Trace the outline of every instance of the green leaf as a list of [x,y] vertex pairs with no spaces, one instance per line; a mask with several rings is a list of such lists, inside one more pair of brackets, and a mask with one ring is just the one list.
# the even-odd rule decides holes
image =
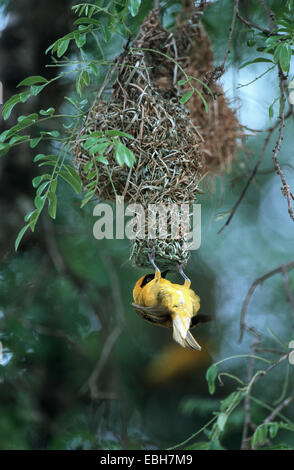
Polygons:
[[272,36],[268,37],[265,41],[265,44],[269,46],[274,46],[276,43],[280,41],[281,37],[282,36]]
[[90,155],[92,155],[97,154],[102,155],[110,144],[110,142],[106,142],[104,143],[100,143],[92,146],[89,151]]
[[252,438],[252,448],[255,448],[256,445],[262,445],[265,441],[267,437],[268,429],[268,424],[266,423],[259,425],[256,429]]
[[132,16],[135,17],[138,13],[141,4],[141,0],[129,0],[128,4],[128,8]]
[[30,87],[30,92],[32,96],[36,96],[46,87],[46,83],[45,85],[36,86],[34,85]]
[[102,137],[104,135],[103,132],[99,131],[95,131],[91,133],[90,137]]
[[248,39],[247,41],[247,45],[248,47],[252,47],[256,44],[256,40],[254,39]]
[[45,198],[38,195],[37,195],[34,200],[34,202],[36,209],[40,212],[41,212],[44,206],[45,202]]
[[2,115],[3,115],[4,120],[7,120],[10,116],[13,109],[15,105],[21,101],[20,96],[20,94],[15,94],[17,95],[14,95],[7,101],[3,107]]
[[95,189],[91,191],[90,191],[85,195],[84,199],[83,199],[80,207],[82,208],[91,200],[95,193]]
[[46,161],[41,163],[37,166],[41,167],[46,166],[51,166],[56,167],[56,161]]
[[41,131],[40,134],[42,136],[48,136],[56,138],[60,136],[60,135],[59,131],[55,130],[56,131]]
[[264,447],[261,449],[259,450],[294,450],[294,447],[292,447],[284,443],[280,443],[282,444],[273,445],[275,446]]
[[28,135],[17,135],[13,137],[12,137],[9,142],[10,147],[11,146],[16,143],[23,142],[30,140],[30,136]]
[[240,68],[241,69],[247,66],[248,65],[250,65],[256,63],[261,63],[266,62],[273,63],[273,61],[272,60],[260,57],[261,58],[257,58],[251,61],[248,61],[241,65]]
[[225,449],[221,444],[218,439],[213,439],[215,440],[210,441],[209,446],[209,450],[225,450]]
[[57,57],[60,58],[64,55],[68,48],[70,41],[69,39],[58,40],[57,53]]
[[185,446],[185,450],[209,450],[210,447],[209,442],[202,441],[204,442],[200,442],[190,445],[192,446],[186,447]]
[[85,150],[89,150],[90,148],[98,143],[98,139],[95,136],[91,135],[91,136],[87,138],[83,145],[85,149]]
[[187,103],[192,96],[194,92],[193,90],[190,91],[184,94],[180,100],[180,103],[183,104]]
[[180,86],[185,84],[187,81],[185,80],[179,80],[178,82],[178,86],[179,84]]
[[99,68],[97,64],[92,63],[90,64],[89,65],[89,66],[92,72],[95,76],[98,76],[99,74]]
[[7,130],[3,132],[0,134],[0,142],[4,142],[6,139],[7,135],[9,131],[10,130]]
[[80,72],[76,81],[76,88],[77,92],[81,97],[83,87],[85,86],[89,86],[90,82],[90,76],[87,70],[84,70]]
[[32,124],[38,121],[38,117],[37,113],[26,116],[20,116],[18,119],[18,124],[17,124],[9,129],[6,135],[7,140],[9,138],[23,129],[30,126]]
[[73,175],[73,174],[67,171],[63,171],[63,170],[59,172],[59,174],[74,190],[77,194],[81,194],[82,190],[82,186],[81,181],[78,175],[77,174]]
[[97,156],[94,158],[99,162],[104,164],[107,165],[109,164],[108,159],[101,155]]
[[83,17],[74,21],[75,26],[76,25],[87,24],[93,25],[100,26],[101,23],[99,21],[92,18],[84,17]]
[[289,71],[291,58],[292,54],[292,50],[290,45],[286,43],[284,45],[283,43],[281,47],[279,50],[279,62],[283,71],[287,73]]
[[20,243],[24,235],[28,228],[29,228],[30,224],[28,224],[24,226],[20,231],[15,241],[15,251],[17,251]]
[[274,63],[278,63],[279,62],[279,58],[280,50],[283,45],[282,43],[279,43],[275,49],[274,52],[273,59]]
[[50,183],[50,181],[47,181],[43,183],[38,187],[37,191],[37,195],[40,196],[41,196],[43,192],[47,187]]
[[217,375],[217,366],[214,364],[212,364],[209,368],[206,373],[206,379],[208,383],[209,392],[210,394],[214,394],[215,390],[215,382]]
[[24,103],[31,97],[31,93],[30,91],[26,91],[24,92],[23,92],[19,94],[20,100],[23,104]]
[[55,193],[53,192],[49,192],[48,197],[49,204],[48,207],[48,212],[49,214],[52,219],[56,219],[57,202],[57,198]]
[[24,219],[26,222],[30,220],[31,217],[34,212],[35,211],[33,211],[29,212],[29,213],[25,215]]
[[135,157],[132,151],[125,146],[125,145],[118,141],[115,145],[115,157],[120,166],[123,166],[125,163],[130,169],[135,161]]
[[236,403],[241,401],[244,397],[244,393],[240,391],[235,391],[228,395],[225,399],[221,401],[221,405],[220,408],[221,412],[225,412],[234,401]]
[[85,45],[86,41],[86,34],[82,33],[78,31],[75,31],[74,33],[74,37],[76,44],[78,48],[82,48]]
[[51,177],[51,175],[49,174],[43,174],[43,175],[35,177],[34,179],[33,177],[32,184],[34,188],[37,188],[44,179],[50,179]]
[[109,136],[118,136],[125,137],[132,140],[135,138],[133,136],[127,133],[117,130],[108,130],[107,132],[106,130],[106,135]]
[[39,113],[40,115],[45,116],[52,116],[54,114],[55,110],[55,108],[51,107],[46,110],[42,110],[42,108]]
[[42,137],[39,137],[31,139],[30,143],[30,147],[33,148],[35,148],[39,143],[42,139]]
[[17,86],[17,87],[24,86],[29,86],[41,83],[48,83],[48,80],[45,78],[41,76],[31,76],[21,81]]
[[217,420],[217,425],[221,433],[222,431],[223,433],[228,417],[229,416],[225,413],[220,413]]
[[278,432],[280,425],[279,427],[279,423],[275,422],[271,423],[269,423],[269,434],[271,439],[275,438]]
[[0,156],[3,156],[7,154],[10,149],[10,145],[8,144],[1,143],[0,146]]
[[94,164],[93,160],[88,160],[90,161],[87,161],[83,168],[83,171],[85,174],[89,172],[92,168]]
[[272,119],[274,114],[274,106],[277,101],[278,101],[279,97],[275,98],[275,99],[269,107],[269,118]]
[[40,213],[41,212],[37,209],[33,211],[29,220],[29,224],[32,231],[33,233],[35,228],[35,227],[39,217]]
[[87,178],[88,180],[92,180],[94,177],[96,180],[97,176],[97,170],[96,168],[92,170],[92,171],[87,174]]
[[39,160],[43,160],[56,161],[56,157],[55,155],[51,155],[37,154],[39,155],[35,156],[33,161],[36,162],[41,161]]
[[85,85],[88,86],[89,86],[91,79],[88,71],[87,70],[83,70],[82,74],[82,78],[84,82]]
[[101,27],[101,33],[103,38],[106,44],[107,43],[110,41],[110,40],[112,36],[112,31],[108,27],[101,24],[100,29]]

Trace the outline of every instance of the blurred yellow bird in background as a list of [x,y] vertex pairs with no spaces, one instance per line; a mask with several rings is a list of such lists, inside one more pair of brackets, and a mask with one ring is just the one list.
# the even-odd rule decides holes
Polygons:
[[152,254],[149,258],[151,263],[155,269],[155,274],[149,274],[141,277],[137,282],[133,290],[134,303],[132,305],[135,311],[146,320],[156,325],[173,328],[173,339],[183,347],[190,349],[201,350],[201,346],[197,342],[189,330],[198,323],[208,321],[210,317],[203,315],[196,316],[200,306],[200,299],[190,287],[191,283],[180,266],[179,271],[185,280],[184,285],[175,284],[164,278],[168,271],[161,273],[154,261],[154,250]]

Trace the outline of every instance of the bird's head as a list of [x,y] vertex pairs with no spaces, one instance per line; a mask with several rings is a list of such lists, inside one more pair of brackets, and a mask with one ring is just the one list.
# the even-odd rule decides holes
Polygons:
[[[143,276],[138,280],[135,286],[135,289],[141,289],[155,278],[155,274],[154,273],[150,273]],[[165,278],[168,272],[168,270],[165,271],[161,273],[161,278]]]

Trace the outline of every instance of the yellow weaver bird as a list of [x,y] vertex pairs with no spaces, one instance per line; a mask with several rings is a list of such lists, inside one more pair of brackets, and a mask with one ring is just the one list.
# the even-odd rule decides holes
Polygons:
[[185,280],[184,285],[175,284],[164,278],[168,271],[161,273],[154,261],[154,250],[149,258],[155,270],[155,274],[149,274],[141,277],[137,282],[133,290],[134,303],[132,305],[135,311],[146,320],[156,325],[173,328],[173,339],[183,347],[191,349],[201,350],[201,346],[197,342],[189,330],[201,322],[209,321],[210,317],[203,315],[196,316],[200,306],[200,299],[190,287],[191,282],[183,272],[181,265],[178,270]]

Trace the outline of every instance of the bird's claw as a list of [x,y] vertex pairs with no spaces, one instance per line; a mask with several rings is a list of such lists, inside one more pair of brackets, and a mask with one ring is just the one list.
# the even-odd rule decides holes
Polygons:
[[178,265],[178,268],[179,272],[184,279],[185,281],[184,286],[188,288],[190,287],[191,283],[190,279],[186,276],[183,270],[183,264],[179,264],[181,265]]
[[148,254],[149,260],[152,265],[154,268],[156,272],[160,273],[160,271],[156,264],[155,263],[155,245],[154,247],[153,245],[151,254]]

